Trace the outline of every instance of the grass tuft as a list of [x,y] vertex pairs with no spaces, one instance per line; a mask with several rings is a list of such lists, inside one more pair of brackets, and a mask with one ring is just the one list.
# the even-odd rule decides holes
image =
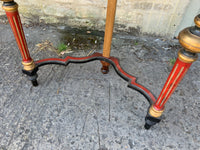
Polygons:
[[176,58],[171,58],[169,62],[171,66],[175,64],[176,60]]
[[65,51],[67,49],[67,45],[63,43],[58,44],[58,47],[57,48],[59,52]]
[[134,44],[135,45],[137,46],[139,44],[138,41],[135,41]]

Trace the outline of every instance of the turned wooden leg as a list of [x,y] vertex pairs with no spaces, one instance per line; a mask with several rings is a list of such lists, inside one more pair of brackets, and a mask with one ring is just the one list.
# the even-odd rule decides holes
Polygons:
[[[113,30],[115,17],[116,8],[117,0],[108,0],[107,9],[106,23],[104,39],[103,52],[103,56],[109,58],[110,56],[111,46]],[[109,71],[109,63],[102,61],[102,66],[101,70],[103,74],[107,74]]]
[[27,72],[31,72],[30,73],[29,77],[32,82],[34,86],[37,86],[37,79],[36,81],[37,75],[35,71],[35,73],[31,73],[34,69],[35,68],[35,64],[29,53],[28,47],[27,44],[24,33],[21,22],[20,17],[18,11],[18,4],[12,0],[2,0],[3,2],[3,9],[5,10],[9,23],[11,27],[16,40],[18,46],[22,57],[22,61],[23,67],[24,65],[23,71]]
[[196,54],[200,52],[200,15],[199,15],[195,17],[194,21],[196,25],[195,27],[190,27],[185,29],[179,33],[179,41],[181,45],[182,45],[184,49],[179,50],[178,55],[178,57],[170,74],[158,98],[155,103],[151,105],[149,109],[146,117],[146,121],[145,128],[148,129],[153,125],[159,122],[161,117],[164,110],[164,107],[166,103],[175,90],[178,85],[183,78],[186,73],[193,62],[197,60],[198,56],[199,55]]

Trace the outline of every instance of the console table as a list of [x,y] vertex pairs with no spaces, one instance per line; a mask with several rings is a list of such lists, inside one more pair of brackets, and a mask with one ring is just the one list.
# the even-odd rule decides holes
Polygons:
[[125,72],[121,67],[118,59],[110,56],[111,45],[115,16],[117,0],[108,0],[107,9],[106,23],[103,49],[103,53],[95,53],[90,56],[86,57],[72,57],[68,56],[64,59],[56,58],[51,58],[43,59],[38,61],[34,61],[30,56],[23,29],[18,11],[18,4],[12,0],[0,0],[3,1],[3,8],[5,11],[10,25],[12,29],[14,35],[22,57],[22,63],[25,68],[22,69],[23,73],[27,75],[34,86],[38,86],[37,77],[38,77],[37,73],[38,69],[42,66],[51,64],[66,65],[70,63],[85,63],[91,61],[100,60],[102,64],[101,72],[106,75],[109,71],[109,65],[113,66],[118,75],[128,82],[128,87],[137,91],[144,95],[150,104],[145,119],[145,128],[148,129],[153,125],[160,122],[164,109],[166,103],[186,73],[193,62],[197,60],[198,55],[196,54],[200,52],[200,14],[196,16],[194,20],[196,26],[187,28],[180,32],[178,37],[179,41],[183,48],[178,52],[178,57],[171,72],[168,77],[164,86],[158,98],[155,97],[152,92],[137,82],[135,77]]

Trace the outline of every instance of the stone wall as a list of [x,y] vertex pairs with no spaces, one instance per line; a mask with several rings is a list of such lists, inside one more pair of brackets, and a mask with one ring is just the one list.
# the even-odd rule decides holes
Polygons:
[[[175,32],[177,27],[180,23],[184,13],[184,11],[189,4],[190,0],[118,0],[116,18],[115,30],[130,31],[139,31],[143,33],[153,34],[172,37]],[[27,21],[36,22],[55,23],[64,24],[72,26],[81,26],[103,30],[104,29],[106,12],[107,0],[43,0],[45,1],[37,0],[16,0],[20,7],[19,8],[20,13],[22,14],[23,22],[29,22]],[[0,8],[0,14],[4,16],[4,12]]]

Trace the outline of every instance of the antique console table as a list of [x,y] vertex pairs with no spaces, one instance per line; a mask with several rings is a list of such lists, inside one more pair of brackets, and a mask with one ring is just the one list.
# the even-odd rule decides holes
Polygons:
[[118,75],[128,82],[128,87],[138,91],[145,96],[148,101],[150,105],[147,111],[147,114],[145,118],[145,128],[148,129],[153,125],[160,122],[162,114],[164,110],[164,106],[186,73],[193,62],[197,60],[198,55],[196,54],[200,52],[200,14],[196,16],[194,20],[196,26],[187,28],[180,32],[178,37],[180,44],[184,47],[178,53],[178,57],[170,74],[158,98],[155,97],[148,89],[136,82],[136,78],[133,76],[125,72],[120,66],[118,59],[110,56],[111,45],[113,29],[114,22],[115,18],[116,6],[117,0],[108,0],[107,11],[105,32],[103,49],[103,53],[95,53],[90,56],[86,57],[72,57],[68,56],[64,59],[56,58],[49,58],[35,61],[31,58],[26,41],[18,11],[18,7],[17,3],[12,0],[0,0],[3,1],[3,8],[5,11],[9,22],[17,42],[22,58],[22,63],[24,67],[22,71],[27,75],[32,82],[33,86],[37,86],[37,72],[39,68],[44,65],[52,64],[67,65],[70,63],[85,63],[91,61],[100,60],[102,64],[101,72],[105,74],[108,73],[110,64],[113,66]]

